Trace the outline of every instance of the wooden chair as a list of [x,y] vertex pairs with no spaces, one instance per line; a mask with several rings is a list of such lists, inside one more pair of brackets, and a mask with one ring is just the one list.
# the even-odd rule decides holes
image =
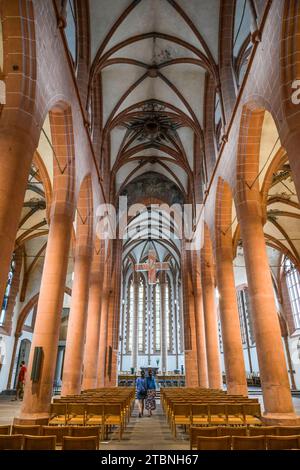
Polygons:
[[182,403],[177,403],[173,405],[173,407],[171,421],[171,423],[172,429],[175,439],[177,434],[176,427],[178,425],[183,425],[186,429],[186,426],[190,426],[191,422],[191,413],[190,404]]
[[299,436],[295,435],[291,435],[287,436],[266,436],[267,449],[270,450],[285,450],[296,449],[300,449],[300,444],[299,440],[300,440]]
[[94,437],[78,437],[64,436],[63,439],[62,446],[62,450],[98,450],[99,446],[99,442],[98,438]]
[[227,423],[226,409],[226,405],[222,404],[210,404],[209,407],[209,423],[214,426],[215,425],[226,425]]
[[42,436],[56,436],[56,444],[61,446],[62,442],[62,438],[69,435],[69,427],[67,426],[42,426]]
[[238,425],[240,426],[244,424],[244,420],[243,405],[241,404],[228,404],[227,407],[227,421],[229,425]]
[[217,436],[247,436],[247,428],[245,427],[236,427],[224,426],[221,426],[217,427]]
[[52,403],[50,407],[50,417],[48,423],[50,425],[66,425],[67,415],[66,403]]
[[123,439],[122,438],[123,429],[124,421],[120,404],[104,404],[104,419],[105,435],[107,436],[108,431],[108,427],[113,426],[118,426],[119,428],[119,440]]
[[68,403],[67,406],[67,424],[70,425],[76,425],[76,426],[80,425],[84,426],[85,424],[85,414],[86,416],[85,408],[85,404],[83,403]]
[[11,433],[11,426],[9,425],[3,425],[5,426],[0,426],[0,435],[10,435]]
[[260,405],[255,403],[250,403],[248,404],[243,404],[244,423],[247,425],[255,425],[260,426],[262,425],[261,418],[261,412]]
[[249,436],[272,435],[277,435],[277,427],[275,426],[249,426],[248,429]]
[[[300,435],[300,426],[279,426],[275,429],[277,430],[277,435],[280,436]],[[272,433],[267,433],[270,434],[274,434]]]
[[232,439],[232,449],[235,450],[265,450],[266,448],[266,443],[265,436],[261,435],[262,436],[233,436]]
[[88,404],[86,408],[86,426],[96,426],[101,427],[101,440],[104,436],[105,417],[104,412],[104,405],[102,404]]
[[0,435],[0,450],[21,450],[23,446],[23,435],[19,435],[15,434],[16,435]]
[[14,434],[18,434],[35,436],[39,436],[41,433],[41,426],[37,425],[33,425],[29,426],[25,425],[13,425],[12,428],[12,435]]
[[190,429],[190,450],[197,448],[197,438],[202,436],[209,437],[216,437],[218,436],[217,431],[218,427],[195,427],[191,426]]
[[95,437],[99,440],[100,435],[101,431],[101,428],[97,426],[74,426],[70,427],[70,436],[75,437]]
[[207,405],[199,404],[191,404],[191,425],[198,425],[207,426],[209,421],[208,411],[208,407]]
[[230,450],[231,448],[231,437],[229,436],[215,437],[208,437],[202,436],[197,438],[197,450],[208,450],[206,451],[215,450]]
[[32,436],[24,435],[23,451],[24,450],[56,450],[56,437],[55,435],[49,436]]

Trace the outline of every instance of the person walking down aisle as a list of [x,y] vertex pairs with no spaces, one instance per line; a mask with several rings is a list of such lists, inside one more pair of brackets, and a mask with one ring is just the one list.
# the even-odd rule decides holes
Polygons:
[[141,377],[136,378],[137,401],[138,400],[139,415],[140,419],[143,415],[144,409],[144,402],[147,395],[147,389],[146,385],[145,372],[141,370]]
[[148,410],[149,414],[149,416],[152,416],[152,411],[156,409],[156,400],[155,402],[156,394],[156,384],[155,379],[153,376],[151,368],[148,372],[148,376],[146,380],[147,394],[145,405],[146,410]]

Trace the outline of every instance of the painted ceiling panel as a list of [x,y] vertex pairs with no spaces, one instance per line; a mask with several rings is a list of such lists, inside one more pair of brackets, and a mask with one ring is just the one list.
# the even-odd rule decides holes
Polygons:
[[134,59],[145,63],[149,65],[154,63],[154,59],[158,65],[159,64],[167,60],[184,58],[199,59],[198,56],[189,49],[178,44],[161,38],[148,38],[141,41],[126,46],[114,53],[111,57],[112,59],[123,57]]

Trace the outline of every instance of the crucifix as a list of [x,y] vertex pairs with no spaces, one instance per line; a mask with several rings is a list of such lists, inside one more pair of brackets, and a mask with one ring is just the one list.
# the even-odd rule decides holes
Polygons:
[[148,281],[149,285],[153,285],[156,284],[156,272],[159,271],[168,270],[170,269],[169,264],[168,262],[156,262],[156,254],[154,250],[149,250],[148,257],[148,262],[135,265],[135,271],[148,271]]

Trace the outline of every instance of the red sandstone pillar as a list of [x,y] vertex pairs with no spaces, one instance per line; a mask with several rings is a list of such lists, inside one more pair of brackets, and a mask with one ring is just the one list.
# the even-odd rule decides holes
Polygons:
[[31,139],[29,135],[16,128],[3,128],[1,125],[0,132],[0,233],[0,248],[1,258],[0,281],[0,298],[2,302],[7,283],[8,274],[12,255],[15,244],[15,240],[22,209],[31,163],[36,145]]
[[109,290],[105,287],[102,297],[101,309],[100,326],[100,335],[99,348],[98,371],[98,378],[97,387],[104,387],[105,383],[105,377],[106,357],[107,335],[108,310],[109,308]]
[[[186,335],[185,331],[185,365],[186,387],[198,387],[199,385],[198,363],[197,350],[196,332],[195,315],[195,300],[192,292],[190,292],[188,301],[189,303],[189,324],[188,326],[189,330]],[[189,344],[187,348],[187,341],[186,343],[187,335],[189,338]]]
[[201,263],[202,279],[203,304],[205,323],[205,333],[207,357],[207,364],[209,388],[216,389],[222,388],[222,379],[220,363],[220,357],[218,333],[217,314],[215,300],[215,288],[212,256],[204,249],[202,252],[202,259]]
[[198,369],[199,385],[201,387],[208,388],[207,360],[206,351],[205,328],[204,321],[203,304],[201,284],[200,257],[199,251],[191,251],[192,270],[194,283],[194,298],[195,304],[194,308],[195,316],[196,340]]
[[88,308],[87,321],[87,329],[84,356],[84,372],[82,388],[85,389],[97,388],[98,361],[99,357],[100,326],[101,310],[101,305],[103,274],[103,264],[101,263],[100,254],[94,248],[94,252],[91,270]]
[[87,312],[89,289],[89,285],[91,262],[91,246],[87,245],[83,246],[80,244],[76,246],[74,274],[74,279],[72,289],[72,295],[67,334],[66,347],[63,372],[62,389],[62,395],[75,394],[80,394],[81,386],[83,367],[83,359],[87,319]]
[[190,253],[183,245],[181,254],[182,276],[182,305],[184,328],[184,341],[185,363],[185,379],[187,387],[198,387],[199,385],[198,366],[195,319],[195,302],[191,277],[192,267]]
[[254,327],[256,344],[265,410],[265,419],[270,423],[280,423],[293,424],[297,421],[294,412],[287,369],[281,336],[280,325],[276,308],[270,270],[267,256],[261,216],[259,212],[260,205],[257,194],[249,194],[249,201],[245,200],[239,204],[238,209],[246,266],[252,317]]
[[[55,370],[61,318],[70,245],[72,227],[73,213],[54,213],[51,219],[43,272],[39,297],[38,307],[29,362],[27,382],[25,388],[24,400],[22,406],[20,418],[15,421],[21,422],[37,422],[45,420],[49,417],[49,408],[51,400]],[[34,351],[35,347],[43,347],[43,359],[39,381],[35,383],[30,380]]]
[[195,291],[195,298],[194,296],[195,304],[195,319],[196,337],[197,355],[198,361],[198,366],[199,386],[204,388],[208,388],[208,379],[207,364],[206,345],[205,330],[203,309],[202,298],[202,291],[199,289]]
[[227,389],[229,394],[240,395],[248,395],[241,335],[237,301],[233,269],[231,233],[225,234],[223,232],[218,235],[221,239],[216,251],[216,259],[217,283],[220,296],[219,302],[220,304],[220,315],[224,356]]

